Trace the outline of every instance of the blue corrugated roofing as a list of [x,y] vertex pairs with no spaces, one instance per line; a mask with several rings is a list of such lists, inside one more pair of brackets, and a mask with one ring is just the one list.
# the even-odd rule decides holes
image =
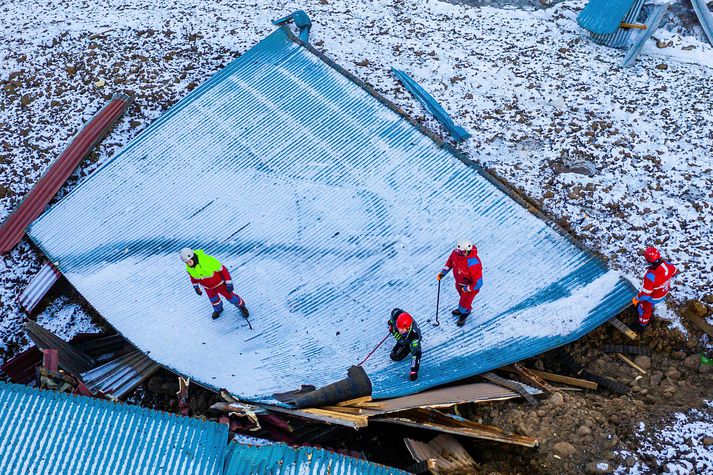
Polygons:
[[[395,305],[410,311],[421,324],[424,336],[422,368],[418,382],[408,382],[408,362],[392,363],[386,344],[363,365],[373,381],[375,399],[405,395],[492,369],[539,353],[581,337],[626,307],[635,292],[628,282],[512,198],[502,186],[468,160],[460,159],[310,47],[300,43],[284,29],[279,29],[188,95],[31,226],[29,234],[72,283],[113,326],[156,361],[205,384],[225,388],[246,400],[271,401],[272,393],[299,388],[302,383],[319,386],[340,379],[384,337],[389,313]],[[475,301],[473,314],[464,328],[456,327],[446,309],[458,301],[450,276],[444,280],[440,328],[424,322],[435,314],[436,276],[457,239],[468,237],[477,244],[483,263],[485,284]],[[219,258],[232,271],[236,287],[251,309],[252,332],[237,310],[228,303],[221,319],[211,320],[209,301],[194,294],[178,253],[183,246],[198,247]]]
[[691,0],[692,5],[707,38],[710,44],[713,45],[713,14],[709,8],[706,0]]
[[224,475],[320,475],[324,474],[337,475],[404,475],[408,473],[401,470],[313,447],[292,447],[283,443],[255,446],[240,444],[232,442],[226,450]]
[[581,27],[595,34],[603,35],[613,33],[618,29],[620,24],[630,10],[635,0],[590,0],[577,17],[577,20]]
[[103,400],[49,391],[41,391],[24,386],[0,382],[0,474],[72,474],[111,475],[144,473],[157,474],[221,474],[228,428],[223,425]]

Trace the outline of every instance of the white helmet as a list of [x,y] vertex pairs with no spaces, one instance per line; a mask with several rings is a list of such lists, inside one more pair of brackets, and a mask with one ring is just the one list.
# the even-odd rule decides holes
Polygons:
[[474,247],[472,243],[468,240],[460,240],[457,244],[456,249],[466,254],[470,252],[473,248]]
[[193,259],[195,255],[193,250],[191,248],[185,247],[187,248],[183,248],[180,252],[180,255],[183,262],[187,262],[189,260]]

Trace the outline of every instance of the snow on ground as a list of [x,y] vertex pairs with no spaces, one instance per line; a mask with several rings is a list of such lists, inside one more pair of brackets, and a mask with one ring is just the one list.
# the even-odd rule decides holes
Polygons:
[[680,475],[713,473],[713,401],[707,401],[707,406],[700,409],[692,409],[685,413],[676,413],[672,415],[672,421],[664,427],[655,429],[651,433],[647,433],[644,423],[640,423],[638,432],[641,437],[641,444],[636,454],[624,451],[619,453],[622,457],[631,459],[640,458],[631,467],[621,466],[615,470],[615,474],[627,474],[634,475],[652,473],[659,473]]
[[[312,44],[439,133],[444,132],[389,74],[390,65],[405,70],[431,92],[473,136],[461,149],[516,187],[637,283],[644,266],[635,251],[652,242],[685,270],[674,289],[675,299],[699,297],[712,288],[713,108],[713,70],[709,67],[713,47],[666,31],[659,34],[672,46],[659,50],[652,40],[633,68],[623,71],[616,66],[624,53],[593,44],[574,21],[583,1],[566,1],[546,10],[532,11],[455,5],[432,0],[325,0],[296,3],[276,0],[199,2],[180,0],[158,4],[147,0],[112,0],[98,3],[79,0],[11,1],[0,7],[2,106],[0,113],[0,218],[6,216],[78,129],[114,92],[133,91],[138,97],[127,115],[59,195],[110,157],[157,116],[193,88],[274,29],[268,21],[301,7],[313,17]],[[25,244],[0,260],[0,301],[2,342],[12,340],[23,318],[13,298],[40,266],[39,257]],[[576,172],[582,164],[595,170],[591,177]],[[71,303],[60,300],[54,308],[60,311]],[[86,323],[87,317],[77,315],[74,321]]]

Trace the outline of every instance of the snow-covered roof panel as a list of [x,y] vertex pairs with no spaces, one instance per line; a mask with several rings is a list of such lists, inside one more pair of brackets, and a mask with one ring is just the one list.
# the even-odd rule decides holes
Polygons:
[[0,440],[0,474],[38,474],[61,473],[84,474],[174,473],[209,474],[221,474],[223,470],[223,455],[227,440],[227,427],[217,423],[96,399],[0,382],[0,426],[3,436]]
[[[301,384],[322,385],[343,378],[349,365],[358,363],[385,336],[387,317],[394,306],[408,310],[422,323],[424,354],[419,381],[409,383],[407,363],[392,363],[386,344],[363,365],[374,383],[374,398],[402,396],[499,367],[576,339],[625,308],[634,292],[630,284],[519,203],[503,187],[469,161],[457,157],[312,48],[297,43],[286,29],[281,28],[237,59],[173,107],[31,227],[29,234],[84,296],[117,330],[157,361],[212,387],[222,387],[247,400],[272,401],[271,394],[299,388]],[[483,262],[485,282],[466,327],[457,328],[448,311],[458,300],[450,275],[443,283],[440,328],[425,322],[435,314],[436,276],[457,238],[472,238]],[[220,259],[232,272],[237,291],[250,307],[253,331],[230,303],[220,319],[212,321],[209,301],[194,294],[177,252],[184,246],[199,248]]]

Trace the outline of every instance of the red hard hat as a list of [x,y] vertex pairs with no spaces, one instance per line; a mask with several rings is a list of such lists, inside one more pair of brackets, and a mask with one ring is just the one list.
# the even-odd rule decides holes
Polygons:
[[407,330],[413,324],[413,319],[411,315],[403,311],[397,318],[396,323],[397,329],[402,330]]
[[658,261],[661,257],[660,252],[654,247],[648,246],[644,251],[644,256],[647,261],[652,263]]

